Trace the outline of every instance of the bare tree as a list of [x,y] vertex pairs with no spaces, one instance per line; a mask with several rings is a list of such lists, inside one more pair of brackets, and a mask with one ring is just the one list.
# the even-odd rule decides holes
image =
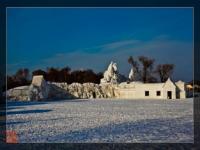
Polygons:
[[132,67],[136,69],[137,73],[139,69],[139,67],[137,61],[135,60],[134,59],[131,55],[128,59],[128,63],[132,65]]
[[59,82],[59,69],[58,68],[50,67],[51,68],[47,68],[47,80],[53,82]]
[[23,68],[23,76],[27,81],[29,77],[29,69],[25,68],[24,70]]
[[26,69],[19,69],[16,73],[14,77],[15,79],[19,81],[24,80],[28,80],[29,74],[29,69],[25,68]]
[[158,73],[159,77],[160,77],[160,81],[163,82],[164,82],[170,77],[173,72],[174,68],[174,64],[159,64],[157,67],[155,72]]
[[60,75],[62,79],[63,82],[69,82],[70,78],[70,74],[71,68],[67,66],[67,67],[62,68],[60,71]]
[[138,58],[142,65],[141,76],[142,80],[144,83],[148,82],[148,79],[151,78],[152,75],[151,74],[153,69],[154,59],[149,58],[144,56],[139,56]]
[[21,69],[17,70],[17,72],[12,76],[7,76],[7,87],[8,89],[11,88],[19,86],[28,85],[30,84],[29,75],[29,69],[25,68],[26,69]]

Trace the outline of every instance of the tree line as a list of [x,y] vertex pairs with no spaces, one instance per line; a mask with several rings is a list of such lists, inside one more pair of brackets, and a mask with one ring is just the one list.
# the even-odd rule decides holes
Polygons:
[[77,70],[71,71],[71,69],[70,67],[66,67],[59,69],[60,68],[49,67],[51,68],[47,68],[46,71],[39,69],[33,71],[31,75],[31,73],[28,68],[23,69],[19,69],[15,74],[11,76],[7,76],[7,89],[8,89],[20,86],[29,85],[31,82],[31,76],[39,75],[43,75],[45,80],[47,81],[54,82],[66,82],[69,84],[73,83],[74,82],[83,83],[90,82],[99,84],[100,83],[100,79],[103,78],[103,74],[101,72],[97,73],[93,72],[94,71],[90,69],[84,70]]
[[[52,82],[65,82],[69,84],[70,84],[74,82],[83,83],[90,82],[99,84],[100,83],[100,79],[104,77],[102,72],[96,73],[92,70],[91,69],[83,70],[74,70],[73,72],[69,66],[62,68],[57,68],[51,67],[46,69],[46,71],[39,69],[35,70],[31,72],[27,68],[23,69],[19,69],[14,75],[8,76],[7,77],[7,89],[8,89],[20,86],[29,85],[31,82],[31,77],[35,75],[43,75],[45,80]],[[172,72],[173,72],[174,66],[173,64],[161,64],[157,65],[154,69],[154,64],[155,60],[144,56],[140,56],[136,59],[131,56],[128,59],[128,63],[134,68],[135,68],[137,73],[139,77],[139,81],[146,83],[164,82],[168,79],[167,78],[171,76]]]

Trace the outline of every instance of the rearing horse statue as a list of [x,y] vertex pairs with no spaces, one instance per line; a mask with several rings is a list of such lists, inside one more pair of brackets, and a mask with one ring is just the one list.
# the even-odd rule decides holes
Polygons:
[[108,67],[106,71],[104,73],[104,78],[100,81],[104,83],[112,82],[116,82],[117,80],[117,72],[118,74],[117,69],[117,64],[112,62],[112,60]]

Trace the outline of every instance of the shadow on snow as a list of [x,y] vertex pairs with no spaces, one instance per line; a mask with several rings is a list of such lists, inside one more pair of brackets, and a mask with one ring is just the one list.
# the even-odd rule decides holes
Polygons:
[[133,141],[135,138],[135,142],[159,142],[157,141],[166,142],[181,142],[185,143],[186,142],[190,143],[193,142],[193,123],[184,118],[175,118],[173,119],[150,119],[142,120],[135,122],[126,122],[118,124],[111,123],[111,124],[106,125],[93,128],[89,128],[81,130],[67,132],[63,134],[61,134],[51,138],[51,137],[47,138],[52,142],[61,142],[59,141],[66,142],[118,142],[122,142]]
[[35,110],[27,110],[17,111],[13,111],[7,112],[7,115],[12,115],[15,114],[13,115],[18,114],[23,114],[36,113],[43,113],[53,111],[48,109],[42,110],[37,110],[39,109]]

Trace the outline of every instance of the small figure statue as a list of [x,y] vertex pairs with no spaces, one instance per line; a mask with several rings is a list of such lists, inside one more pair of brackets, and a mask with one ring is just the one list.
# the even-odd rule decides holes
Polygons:
[[137,76],[138,72],[137,72],[136,68],[134,68],[132,67],[128,77],[129,77],[129,81],[136,81],[138,77]]

